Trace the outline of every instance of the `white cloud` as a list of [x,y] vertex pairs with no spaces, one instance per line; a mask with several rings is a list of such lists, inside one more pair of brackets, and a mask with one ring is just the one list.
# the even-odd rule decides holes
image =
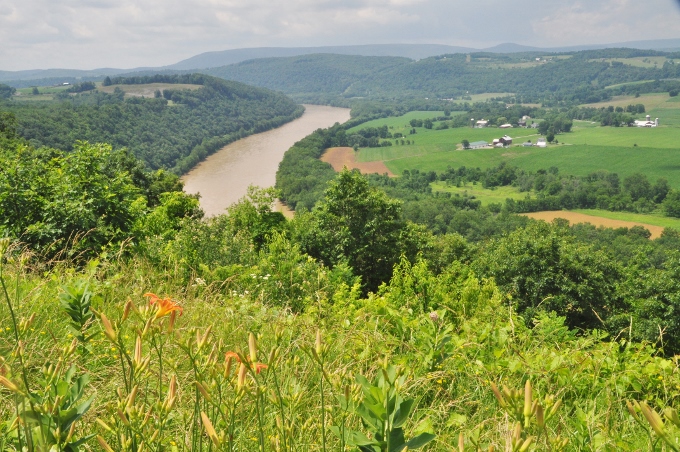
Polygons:
[[271,46],[311,46],[404,42],[435,43],[483,47],[507,41],[530,45],[555,46],[680,37],[680,11],[675,0],[578,0],[574,2],[527,0],[520,5],[504,0],[357,0],[113,0],[0,0],[0,70],[58,67],[81,68],[155,66],[170,64],[205,51],[244,47]]
[[542,41],[542,45],[573,45],[620,42],[650,39],[675,38],[680,37],[680,12],[669,4],[667,8],[659,8],[658,2],[644,2],[629,0],[603,0],[599,1],[578,1],[570,3],[533,22],[532,26],[537,38]]

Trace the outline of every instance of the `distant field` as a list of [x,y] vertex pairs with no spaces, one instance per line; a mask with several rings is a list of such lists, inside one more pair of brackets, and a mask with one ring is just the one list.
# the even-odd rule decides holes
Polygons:
[[[52,94],[60,92],[66,90],[71,86],[41,86],[37,88],[41,94]],[[31,87],[29,88],[21,88],[17,89],[17,95],[22,96],[24,95],[33,96],[32,92],[33,88]]]
[[491,203],[504,203],[506,199],[510,198],[516,200],[523,199],[527,196],[526,192],[522,193],[512,186],[499,187],[491,189],[485,188],[480,184],[476,184],[468,183],[464,186],[458,187],[446,184],[446,182],[432,182],[432,187],[433,191],[440,192],[444,192],[461,195],[467,194],[482,202],[482,205],[487,205]]
[[472,94],[468,96],[473,100],[468,100],[468,102],[484,102],[490,99],[497,97],[502,97],[513,96],[516,94],[512,93],[484,93],[480,94]]
[[594,59],[588,60],[594,62],[598,62],[602,61],[610,63],[614,61],[623,63],[623,64],[636,67],[650,68],[659,67],[659,68],[663,66],[665,62],[669,60],[666,56],[648,56],[646,57],[618,58]]
[[[670,98],[669,93],[652,93],[648,94],[644,94],[639,97],[631,96],[614,96],[612,100],[608,101],[603,101],[598,103],[584,104],[581,106],[586,107],[598,108],[611,106],[618,107],[625,107],[632,104],[632,105],[643,104],[647,111],[657,108],[664,108],[664,104],[667,103]],[[665,107],[668,108],[678,108],[677,106]]]
[[173,89],[177,90],[182,89],[195,90],[201,88],[201,85],[185,84],[153,83],[149,84],[129,85],[121,85],[99,86],[96,88],[100,91],[107,93],[112,93],[117,87],[124,91],[127,96],[134,97],[154,97],[156,90],[162,91],[166,89]]
[[[404,116],[386,118],[369,121],[353,128],[349,129],[347,133],[351,134],[356,131],[370,127],[379,127],[385,125],[396,130],[390,132],[406,130],[407,126],[410,129],[409,121],[413,119],[426,119],[435,117],[444,116],[444,111],[414,111],[405,114]],[[451,117],[464,112],[451,112]]]
[[647,214],[639,214],[627,212],[612,212],[604,210],[590,209],[575,209],[574,212],[597,216],[617,220],[629,221],[643,223],[663,227],[669,227],[680,230],[680,219],[667,217],[661,215]]
[[449,166],[457,168],[461,166],[486,168],[495,166],[505,161],[530,171],[556,166],[562,174],[585,175],[598,170],[604,170],[618,173],[622,178],[637,172],[645,173],[652,181],[664,176],[674,188],[680,188],[680,150],[668,148],[624,148],[613,146],[596,146],[590,145],[561,145],[551,146],[546,149],[514,147],[509,149],[492,149],[480,150],[424,152],[420,155],[385,161],[386,166],[396,174],[401,174],[406,169],[418,169],[422,171],[443,171]]
[[50,101],[52,101],[54,98],[53,94],[44,94],[34,95],[31,94],[27,95],[21,95],[12,97],[12,99],[17,101],[24,102]]
[[659,226],[648,223],[642,223],[635,221],[613,219],[602,216],[596,216],[592,213],[602,211],[584,211],[589,213],[588,214],[572,211],[545,211],[541,212],[526,213],[521,215],[531,218],[548,222],[552,222],[556,219],[567,219],[571,224],[582,223],[589,223],[597,227],[616,228],[631,228],[635,226],[641,226],[646,229],[651,233],[651,238],[655,239],[660,237],[663,231],[664,227]]
[[38,87],[40,94],[36,95],[32,93],[33,87],[25,88],[21,88],[17,89],[16,93],[13,97],[14,100],[21,101],[49,101],[53,100],[53,94],[64,91],[70,87],[68,86],[48,86],[44,87]]
[[[595,171],[604,170],[618,173],[622,178],[637,172],[645,173],[651,180],[666,177],[674,188],[680,188],[680,103],[676,98],[669,98],[667,94],[653,94],[634,99],[655,103],[659,108],[650,110],[649,114],[660,119],[661,126],[657,128],[624,128],[603,127],[589,121],[575,121],[572,133],[557,135],[560,144],[543,149],[518,146],[529,139],[535,143],[539,136],[534,129],[460,128],[441,130],[418,128],[416,134],[408,135],[409,129],[408,120],[415,117],[432,117],[434,112],[413,112],[403,117],[382,119],[354,128],[350,132],[369,126],[375,127],[384,124],[392,127],[391,132],[404,132],[404,141],[411,140],[411,145],[396,144],[388,147],[360,149],[355,158],[360,162],[382,161],[395,174],[399,175],[405,170],[418,169],[424,171],[444,171],[449,166],[457,168],[461,166],[487,168],[506,162],[531,171],[557,166],[562,174],[585,175]],[[460,144],[464,139],[471,142],[483,140],[489,142],[507,133],[514,139],[514,146],[504,149],[461,150]],[[480,198],[499,196],[495,194],[477,193]]]
[[[647,147],[680,149],[680,130],[674,127],[643,128],[631,127],[614,128],[610,127],[601,127],[598,125],[595,127],[581,127],[580,124],[575,126],[572,133],[566,134],[558,135],[558,140],[564,144],[632,147],[636,144],[640,147]],[[669,119],[666,117],[660,120],[660,124]]]

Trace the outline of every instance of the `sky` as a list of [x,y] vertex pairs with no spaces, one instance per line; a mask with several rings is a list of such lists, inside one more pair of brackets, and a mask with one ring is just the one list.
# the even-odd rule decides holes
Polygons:
[[106,67],[124,68],[168,65],[207,51],[252,47],[282,47],[404,43],[432,43],[482,48],[508,42],[540,47],[551,47],[659,39],[680,38],[680,0],[524,0],[520,2],[504,0],[20,0],[0,0],[0,70],[18,70],[55,68],[90,69]]

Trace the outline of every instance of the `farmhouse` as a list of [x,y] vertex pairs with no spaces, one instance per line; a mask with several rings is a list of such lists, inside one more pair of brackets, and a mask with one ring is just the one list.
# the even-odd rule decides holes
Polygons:
[[533,145],[534,144],[530,141],[527,141],[522,144],[522,146],[527,147],[532,147]]
[[488,121],[483,119],[477,121],[475,127],[478,128],[484,128],[488,126]]
[[651,121],[651,119],[650,115],[647,115],[645,120],[635,120],[635,123],[634,123],[636,127],[658,127],[659,121],[658,117],[654,120],[656,121]]
[[545,138],[538,138],[536,145],[537,147],[541,148],[545,148],[547,147],[547,143]]
[[506,135],[498,139],[494,139],[492,143],[492,146],[497,147],[503,147],[510,146],[512,143],[512,138]]
[[489,146],[489,143],[485,141],[477,141],[469,144],[469,148],[472,149],[478,149],[485,148]]

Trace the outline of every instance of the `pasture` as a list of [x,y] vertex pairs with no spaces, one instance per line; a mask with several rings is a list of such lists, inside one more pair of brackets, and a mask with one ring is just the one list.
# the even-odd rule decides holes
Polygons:
[[[619,101],[625,105],[638,101],[657,106],[647,112],[654,118],[659,116],[661,126],[657,128],[626,128],[603,127],[589,121],[574,121],[573,132],[557,135],[558,144],[550,145],[546,148],[524,147],[520,144],[530,139],[534,144],[539,136],[536,130],[519,128],[508,129],[488,128],[483,129],[461,128],[438,130],[432,129],[416,128],[417,134],[409,135],[409,119],[437,116],[431,112],[413,112],[399,118],[390,118],[372,121],[352,129],[350,133],[365,127],[376,127],[387,123],[392,133],[404,132],[404,141],[411,140],[411,145],[401,144],[401,140],[390,140],[396,145],[385,147],[360,149],[356,156],[358,162],[382,161],[395,174],[401,174],[405,170],[418,169],[422,171],[444,171],[448,167],[474,167],[487,168],[506,162],[531,171],[557,166],[562,174],[585,175],[597,171],[617,172],[622,178],[637,172],[645,173],[652,181],[662,177],[666,178],[675,189],[680,187],[680,97],[671,98],[666,94],[651,94]],[[464,140],[489,142],[506,134],[510,135],[514,141],[513,147],[505,148],[463,150],[459,144]]]
[[[413,111],[398,117],[391,117],[378,119],[366,122],[359,125],[348,130],[346,134],[351,135],[359,130],[371,127],[380,127],[386,124],[390,129],[391,133],[408,131],[411,127],[408,122],[413,119],[425,119],[444,116],[444,111]],[[451,117],[465,112],[455,111],[457,112],[451,112]]]
[[670,59],[665,56],[645,56],[641,57],[621,58],[592,59],[588,61],[595,62],[606,62],[611,64],[613,62],[619,62],[625,65],[644,68],[649,68],[662,67],[666,61],[675,61],[672,59]]
[[[626,108],[629,105],[643,104],[647,112],[653,109],[662,108],[669,108],[664,105],[671,99],[668,93],[650,93],[648,94],[643,94],[638,97],[633,95],[615,96],[610,100],[596,103],[585,104],[581,105],[582,107],[597,108],[607,107],[609,106]],[[680,108],[676,103],[675,107],[671,106],[670,108]]]
[[201,85],[185,84],[155,83],[148,84],[121,85],[99,86],[97,88],[98,90],[107,93],[112,93],[117,87],[124,91],[127,97],[148,97],[146,98],[154,97],[156,91],[158,90],[162,91],[166,89],[181,90],[181,89],[196,90],[202,87]]
[[515,187],[509,186],[505,186],[490,188],[485,188],[480,184],[467,183],[458,187],[454,185],[448,185],[446,182],[438,181],[431,184],[433,191],[449,193],[462,196],[466,195],[471,196],[480,201],[484,206],[493,203],[504,203],[506,199],[510,198],[515,200],[524,199],[528,193],[519,191]]

